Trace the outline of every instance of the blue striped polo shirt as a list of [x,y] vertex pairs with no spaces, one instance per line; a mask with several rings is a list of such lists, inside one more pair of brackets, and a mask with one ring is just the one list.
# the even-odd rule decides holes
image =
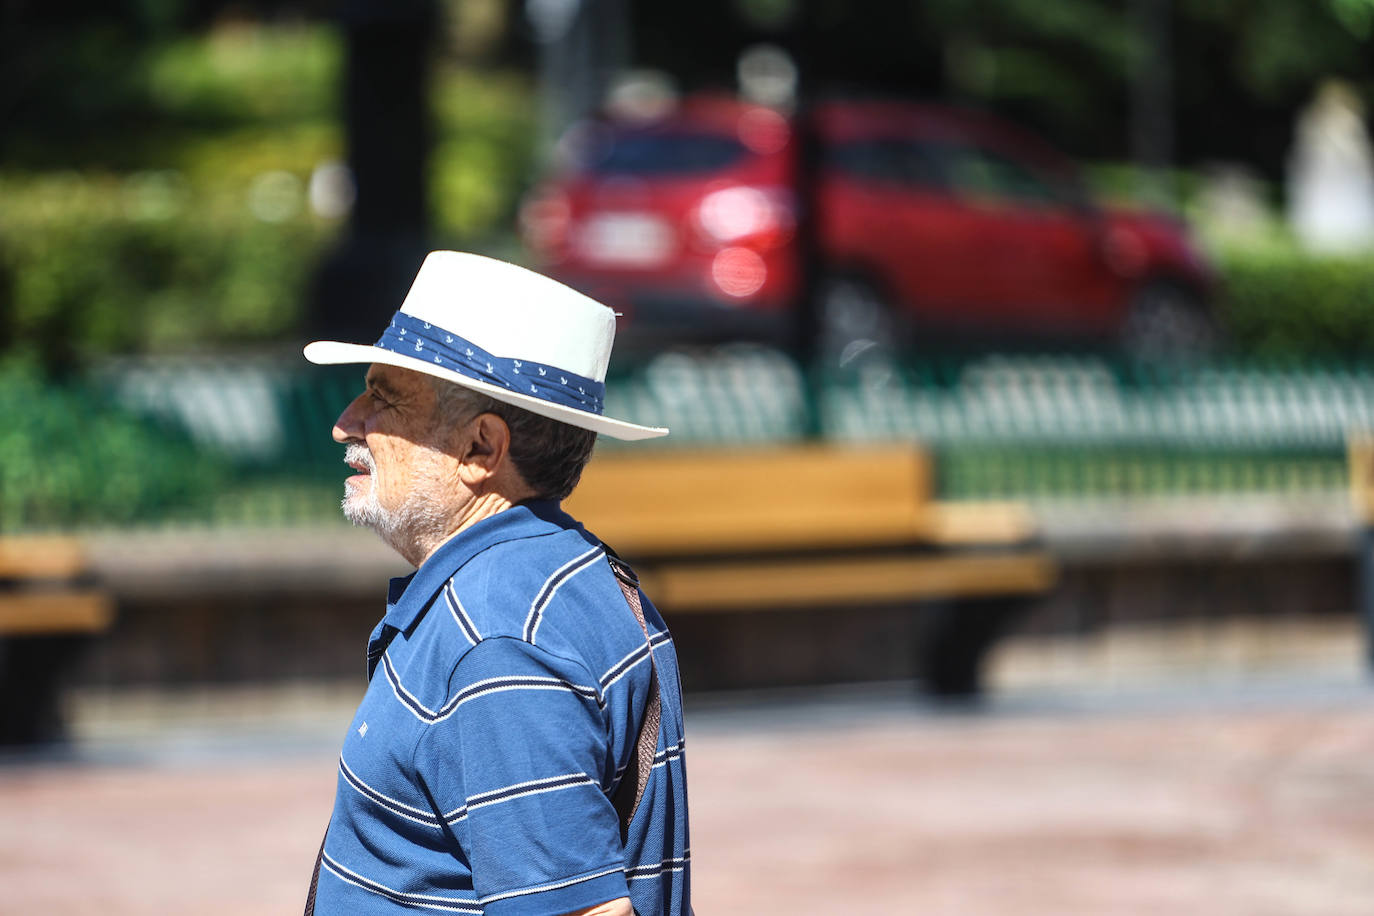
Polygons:
[[[627,895],[640,916],[689,913],[690,878],[683,722],[677,660],[665,623],[647,599],[642,602],[650,640],[630,611],[599,542],[553,503],[536,502],[513,507],[464,530],[441,547],[413,575],[392,581],[387,610],[369,642],[369,686],[342,745],[335,805],[323,852],[316,907],[319,914],[365,914],[420,910],[501,916],[561,914]],[[657,753],[644,794],[622,847],[619,819],[610,800],[632,755],[651,688],[650,643],[663,703]]]

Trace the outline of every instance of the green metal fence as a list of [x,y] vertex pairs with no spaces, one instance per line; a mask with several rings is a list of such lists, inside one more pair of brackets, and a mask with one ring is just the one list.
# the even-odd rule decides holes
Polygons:
[[[1345,441],[1350,430],[1374,429],[1374,366],[1266,368],[1233,364],[1152,367],[1116,364],[1085,356],[997,356],[867,367],[811,381],[790,359],[775,351],[745,345],[665,354],[609,380],[606,409],[615,416],[672,427],[669,439],[630,446],[606,440],[598,448],[671,448],[801,441],[812,390],[824,439],[843,442],[918,441],[935,451],[941,495],[954,498],[1088,498],[1173,494],[1330,493],[1346,486]],[[342,477],[341,449],[330,440],[331,421],[361,386],[362,367],[312,367],[284,352],[247,359],[130,362],[108,366],[57,391],[8,383],[0,401],[13,420],[0,442],[0,528],[71,527],[86,524],[281,524],[337,520]]]
[[1345,442],[1350,431],[1374,428],[1374,373],[1367,368],[1259,368],[1244,365],[1174,366],[1113,365],[1091,357],[991,357],[957,366],[909,366],[861,375],[823,388],[825,425],[834,438],[855,441],[913,439],[924,443],[939,455],[939,487],[946,497],[1079,498],[1181,494],[1300,493],[1337,491],[1346,485]]

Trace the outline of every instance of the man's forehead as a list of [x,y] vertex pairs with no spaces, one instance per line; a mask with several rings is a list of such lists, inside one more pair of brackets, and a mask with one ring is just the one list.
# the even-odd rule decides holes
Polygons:
[[387,389],[394,391],[405,391],[412,390],[424,383],[427,379],[423,374],[413,370],[381,363],[373,363],[369,367],[365,376],[365,381],[368,386]]

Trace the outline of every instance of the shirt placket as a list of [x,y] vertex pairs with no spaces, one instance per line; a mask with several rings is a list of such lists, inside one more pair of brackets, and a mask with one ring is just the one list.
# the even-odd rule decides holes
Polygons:
[[383,622],[378,627],[369,640],[366,660],[368,681],[372,679],[376,666],[394,638],[401,630]]

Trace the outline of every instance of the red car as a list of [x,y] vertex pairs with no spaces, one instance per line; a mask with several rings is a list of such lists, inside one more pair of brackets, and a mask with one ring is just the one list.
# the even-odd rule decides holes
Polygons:
[[[1175,354],[1209,347],[1215,335],[1207,308],[1214,274],[1181,225],[1167,216],[1106,210],[1089,200],[1074,164],[1033,138],[987,116],[930,104],[829,102],[812,110],[819,154],[815,200],[821,330],[831,353],[972,333],[975,337],[1113,340],[1137,355]],[[582,125],[570,139],[569,163],[533,193],[521,211],[525,241],[546,270],[623,312],[621,334],[638,341],[698,341],[739,337],[783,339],[794,328],[799,289],[795,125],[773,110],[722,99],[693,99],[654,122],[601,120]]]

